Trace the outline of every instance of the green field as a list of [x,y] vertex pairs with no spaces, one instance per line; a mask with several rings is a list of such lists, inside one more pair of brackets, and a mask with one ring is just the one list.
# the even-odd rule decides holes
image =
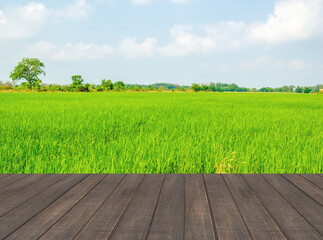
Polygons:
[[323,95],[252,93],[146,93],[127,92],[123,93],[0,93],[0,173],[220,173],[323,173]]

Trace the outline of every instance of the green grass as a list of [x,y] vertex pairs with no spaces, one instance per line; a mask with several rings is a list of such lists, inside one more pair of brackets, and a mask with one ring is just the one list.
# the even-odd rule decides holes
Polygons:
[[0,93],[0,173],[220,173],[323,173],[323,96],[305,94],[219,93]]

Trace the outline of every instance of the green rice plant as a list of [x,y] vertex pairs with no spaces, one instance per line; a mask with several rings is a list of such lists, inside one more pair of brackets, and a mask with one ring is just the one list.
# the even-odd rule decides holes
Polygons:
[[323,173],[323,96],[318,94],[250,93],[135,92],[100,92],[98,93],[0,93],[0,173]]

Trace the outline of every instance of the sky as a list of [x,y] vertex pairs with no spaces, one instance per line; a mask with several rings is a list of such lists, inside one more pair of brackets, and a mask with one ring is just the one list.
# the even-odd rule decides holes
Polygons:
[[312,86],[323,83],[323,0],[283,0],[273,1],[245,0],[229,0],[225,1],[215,0],[64,0],[31,1],[25,0],[0,0],[0,81],[8,82],[10,73],[23,57],[36,57],[45,63],[46,76],[41,77],[44,83],[69,84],[73,75],[82,75],[85,82],[99,84],[103,78],[128,83],[149,84],[159,82],[175,83],[183,85],[214,82],[234,83],[246,87],[276,87],[286,85]]

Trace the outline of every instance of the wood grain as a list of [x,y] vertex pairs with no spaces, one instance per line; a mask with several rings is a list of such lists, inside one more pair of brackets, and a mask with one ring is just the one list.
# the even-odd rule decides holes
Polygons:
[[46,176],[39,174],[34,174],[32,175],[28,175],[27,177],[20,179],[14,183],[12,184],[10,184],[0,189],[0,200],[1,200],[25,188],[29,185],[40,180]]
[[0,179],[0,189],[19,180],[20,179],[21,179],[28,176],[27,174],[11,174],[13,175],[9,175],[4,177]]
[[68,212],[46,232],[40,239],[47,239],[45,240],[54,239],[72,239],[79,231],[88,221],[93,215],[101,205],[110,195],[113,192],[124,177],[123,175],[108,175],[97,185],[80,201]]
[[307,221],[307,220],[298,213],[293,206],[292,206],[274,189],[272,185],[267,182],[261,175],[243,175],[243,177],[258,197],[268,210],[284,232],[291,239],[297,239],[301,240],[308,239],[322,239],[322,237]]
[[310,222],[312,226],[313,226],[323,235],[323,208],[319,204],[298,188],[282,176],[280,175],[264,175],[264,177],[292,206],[304,217]]
[[74,239],[107,239],[123,214],[135,193],[144,176],[142,175],[127,175],[125,179],[122,181],[118,187],[109,198],[105,202],[91,219],[84,227]]
[[286,239],[285,237],[266,210],[253,193],[249,188],[247,184],[243,181],[239,175],[224,175],[224,178],[242,215],[249,229],[251,234],[254,239]]
[[181,239],[312,239],[323,239],[323,209],[322,205],[323,193],[322,185],[323,175],[223,175],[205,174],[185,175],[181,174],[159,175],[126,175],[120,174],[102,175],[98,174],[84,175],[80,174],[62,175],[0,175],[0,232],[0,239],[109,239],[154,240]]
[[166,175],[164,185],[160,197],[156,211],[148,236],[148,240],[182,240],[184,236],[184,209],[185,182],[184,175]]
[[[15,208],[11,211],[0,217],[0,240],[6,236],[7,236],[45,208],[57,199],[72,187],[78,183],[87,176],[83,175],[73,175],[69,176],[63,175],[59,181],[52,185],[47,188],[47,189],[31,198],[27,201]],[[37,225],[33,227],[38,227]],[[44,182],[46,178],[45,177]]]
[[125,213],[122,219],[109,239],[118,240],[129,240],[127,239],[136,240],[141,240],[146,238],[153,216],[160,192],[163,183],[164,175],[147,175],[144,179],[139,188],[131,204]]
[[322,206],[323,206],[323,191],[317,186],[311,182],[307,180],[299,175],[291,174],[284,174],[286,175],[282,175],[286,178],[305,193],[316,201]]
[[0,181],[3,177],[4,178],[10,175],[11,174],[0,174]]
[[29,185],[22,190],[13,195],[10,196],[1,200],[0,201],[0,216],[1,216],[33,197],[37,194],[45,190],[50,186],[54,184],[66,176],[64,175],[45,175],[42,181],[38,181],[34,183]]
[[86,196],[90,190],[98,184],[106,175],[90,175],[73,187],[67,192],[45,209],[39,213],[19,228],[14,232],[7,238],[12,240],[19,239],[19,237],[24,236],[24,240],[29,240],[36,239],[42,235],[54,224],[79,201]]
[[206,174],[204,176],[206,188],[209,198],[210,202],[210,206],[214,220],[218,237],[218,239],[251,239],[250,235],[241,215],[238,209],[222,176],[220,175]]
[[303,177],[317,186],[322,189],[323,189],[323,179],[322,175],[316,174],[301,174],[302,178]]
[[185,239],[191,240],[196,239],[215,239],[215,233],[213,227],[212,219],[207,197],[205,190],[204,183],[201,175],[185,175]]

